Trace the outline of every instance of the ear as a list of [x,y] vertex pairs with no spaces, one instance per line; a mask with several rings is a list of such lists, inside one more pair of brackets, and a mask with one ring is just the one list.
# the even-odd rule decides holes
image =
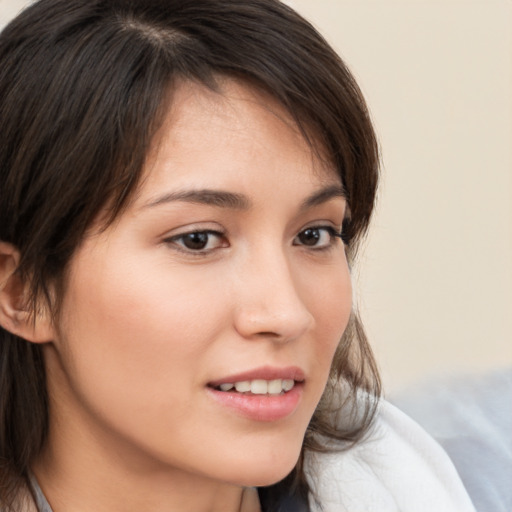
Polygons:
[[34,343],[45,343],[53,340],[54,334],[52,319],[47,307],[32,314],[27,305],[27,288],[16,271],[19,265],[20,255],[16,248],[11,244],[0,241],[0,325],[9,332]]

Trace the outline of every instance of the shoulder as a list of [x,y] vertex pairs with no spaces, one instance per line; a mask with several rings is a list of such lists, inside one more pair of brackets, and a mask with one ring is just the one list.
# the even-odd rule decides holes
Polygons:
[[411,419],[391,404],[382,399],[372,429],[362,441],[345,451],[335,451],[323,454],[311,453],[307,456],[307,473],[314,493],[322,505],[321,509],[312,503],[312,511],[333,512],[353,511],[364,512],[396,512],[400,511],[415,512],[474,512],[474,508],[452,463],[441,447]]

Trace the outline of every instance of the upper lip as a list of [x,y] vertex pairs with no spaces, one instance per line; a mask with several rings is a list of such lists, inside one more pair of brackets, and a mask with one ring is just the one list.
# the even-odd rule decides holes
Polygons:
[[280,367],[263,366],[258,368],[220,378],[208,383],[209,386],[215,387],[225,383],[232,383],[255,380],[259,379],[264,380],[288,379],[298,381],[305,381],[305,376],[304,371],[298,367],[294,366],[284,367],[278,368]]

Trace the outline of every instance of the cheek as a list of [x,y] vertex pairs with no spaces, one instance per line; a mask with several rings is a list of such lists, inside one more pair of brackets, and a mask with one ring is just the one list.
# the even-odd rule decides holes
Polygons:
[[[75,267],[63,306],[61,337],[56,341],[62,372],[57,372],[52,387],[59,403],[66,404],[64,415],[85,418],[89,429],[101,440],[105,432],[115,432],[118,439],[128,439],[131,446],[140,448],[156,457],[186,459],[186,450],[204,436],[204,409],[200,405],[204,393],[205,373],[210,370],[213,350],[227,319],[221,317],[227,308],[217,292],[215,303],[211,302],[215,280],[198,283],[188,275],[164,269],[158,265],[146,265],[142,271],[132,266],[129,260],[117,257],[114,264],[94,265],[94,259],[82,258]],[[191,404],[197,404],[197,411],[191,409]]]
[[154,409],[168,408],[171,401],[177,409],[200,383],[202,376],[198,370],[201,361],[208,356],[211,342],[217,336],[222,322],[220,314],[224,308],[220,299],[213,304],[207,298],[212,296],[214,283],[196,282],[188,276],[158,264],[134,265],[130,258],[121,256],[118,251],[116,259],[99,256],[80,258],[71,277],[63,310],[62,334],[59,349],[64,367],[73,388],[81,400],[106,417],[113,408],[119,416],[147,413],[151,401]]
[[[139,373],[146,372],[153,377],[155,367],[172,365],[180,367],[180,361],[195,357],[215,334],[215,324],[210,319],[217,317],[221,305],[218,300],[214,305],[206,298],[212,295],[207,282],[195,283],[188,277],[175,272],[165,272],[156,265],[137,270],[128,263],[117,258],[116,265],[104,266],[100,272],[78,271],[71,283],[70,292],[65,310],[67,331],[71,349],[85,352],[81,356],[84,361],[108,357],[110,366],[127,368],[133,364]],[[166,278],[171,273],[172,279]]]
[[352,290],[351,277],[344,257],[339,263],[314,274],[308,275],[302,282],[306,302],[315,319],[315,351],[313,359],[318,369],[318,375],[322,376],[324,385],[328,377],[333,357],[349,321],[352,310]]
[[[314,288],[314,294],[310,303],[319,327],[326,332],[337,334],[341,337],[347,324],[352,308],[352,286],[350,273],[344,255],[338,265],[331,265],[321,273],[318,279],[320,282]],[[312,285],[309,289],[313,289]]]

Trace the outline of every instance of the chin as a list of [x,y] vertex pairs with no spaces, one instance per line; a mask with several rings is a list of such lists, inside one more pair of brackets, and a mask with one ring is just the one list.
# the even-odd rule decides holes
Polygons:
[[278,468],[269,468],[271,467],[263,468],[257,472],[250,472],[242,478],[239,476],[234,483],[235,485],[243,487],[265,487],[273,485],[279,482],[291,473],[297,461],[290,466]]
[[284,479],[295,467],[299,458],[302,444],[284,450],[282,445],[277,449],[269,451],[267,457],[262,449],[257,454],[250,450],[244,455],[244,459],[233,465],[230,469],[233,478],[226,478],[237,485],[248,487],[263,487],[272,485]]
[[262,474],[257,475],[251,480],[241,484],[242,486],[247,487],[267,487],[276,484],[282,480],[289,475],[294,468],[297,461],[294,462],[296,463],[285,469],[276,470],[268,468],[268,471]]

